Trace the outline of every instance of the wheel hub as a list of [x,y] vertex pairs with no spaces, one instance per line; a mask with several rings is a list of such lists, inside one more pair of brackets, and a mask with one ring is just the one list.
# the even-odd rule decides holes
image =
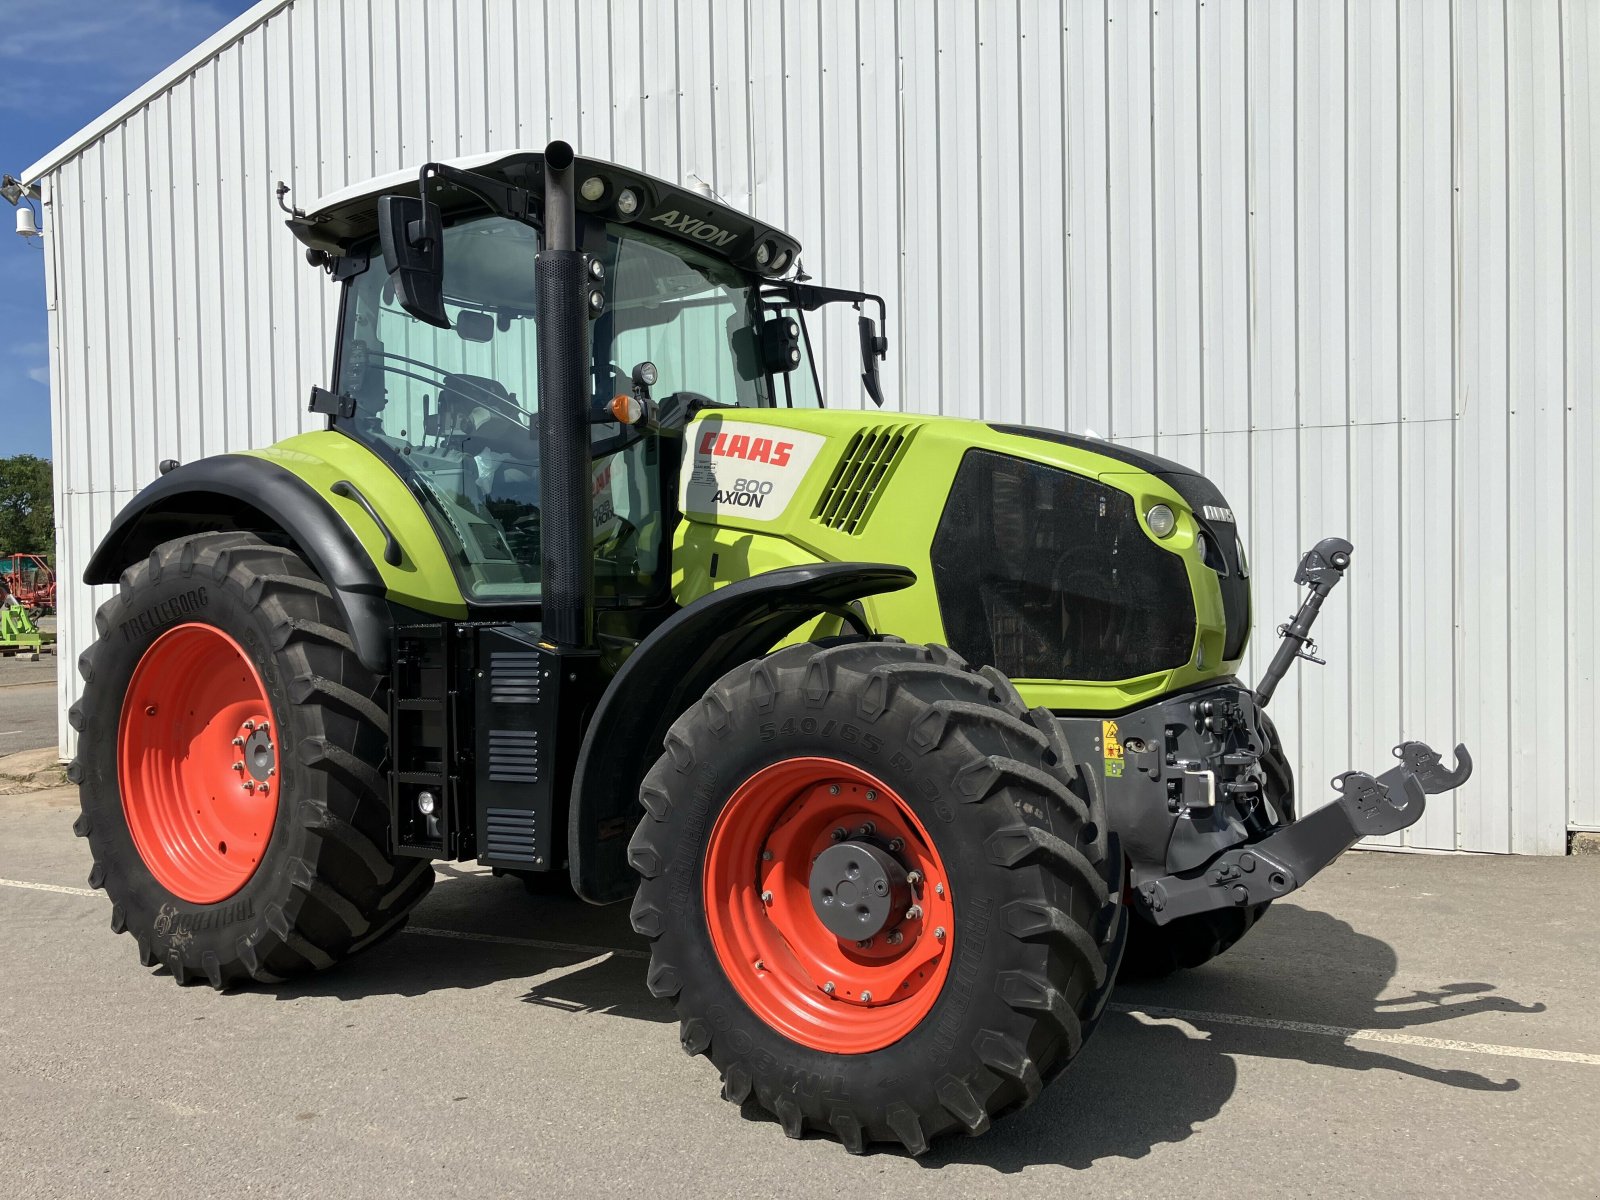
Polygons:
[[912,894],[905,867],[889,853],[867,841],[844,841],[823,851],[813,865],[808,883],[812,906],[821,923],[838,937],[861,941],[873,937],[898,920],[911,902]]
[[275,774],[276,760],[275,745],[272,740],[268,723],[263,720],[259,722],[248,721],[241,728],[239,736],[243,738],[243,749],[242,760],[250,777],[258,784],[265,783]]

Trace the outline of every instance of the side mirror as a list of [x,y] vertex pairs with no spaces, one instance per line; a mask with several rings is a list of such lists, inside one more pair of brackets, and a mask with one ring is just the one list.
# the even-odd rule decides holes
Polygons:
[[443,224],[438,206],[420,198],[392,195],[380,197],[378,204],[379,236],[386,268],[391,278],[399,304],[409,316],[439,328],[450,328],[451,324],[445,313],[443,297]]
[[862,359],[862,381],[865,389],[875,404],[881,408],[885,402],[882,392],[878,364],[888,353],[888,338],[878,334],[875,321],[863,313],[858,319],[858,326]]

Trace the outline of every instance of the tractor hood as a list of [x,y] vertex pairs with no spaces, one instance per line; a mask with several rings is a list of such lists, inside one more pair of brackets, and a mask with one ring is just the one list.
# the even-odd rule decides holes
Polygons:
[[[750,271],[776,279],[792,271],[801,248],[796,239],[706,195],[616,164],[579,157],[574,160],[577,212],[607,221],[640,225],[658,234],[680,240]],[[413,169],[379,177],[326,196],[285,223],[307,247],[338,257],[377,237],[377,199],[383,195],[417,195],[418,171]],[[527,190],[535,213],[543,209],[545,156],[539,151],[515,150],[444,160],[450,164]],[[443,184],[430,188],[430,198],[439,205],[447,222],[454,215],[483,211],[483,202],[464,190]]]
[[1230,630],[1224,653],[1230,660],[1243,654],[1251,618],[1251,602],[1248,583],[1249,566],[1237,520],[1227,500],[1213,482],[1192,468],[1151,453],[1091,437],[1026,426],[993,425],[998,432],[1042,440],[1086,451],[1126,465],[1130,472],[1148,473],[1166,482],[1188,505],[1208,540],[1202,543],[1207,565],[1217,572]]

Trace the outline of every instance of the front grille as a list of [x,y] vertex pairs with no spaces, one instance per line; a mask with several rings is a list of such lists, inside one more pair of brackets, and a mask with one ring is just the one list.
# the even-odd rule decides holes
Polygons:
[[1132,497],[1089,477],[987,451],[971,450],[963,458],[931,548],[935,587],[947,641],[960,654],[1015,678],[1098,680],[1123,679],[1184,665],[1192,653],[1195,631],[1193,600],[1183,559],[1155,544],[1140,526]]
[[1234,523],[1209,514],[1231,514],[1231,509],[1219,489],[1207,478],[1186,466],[1141,450],[1100,440],[1034,427],[995,425],[997,431],[1017,436],[1029,437],[1087,451],[1156,475],[1174,489],[1190,507],[1198,524],[1212,537],[1220,561],[1208,563],[1217,573],[1226,623],[1224,658],[1231,661],[1242,656],[1251,631],[1252,614],[1250,586],[1244,572],[1236,538],[1238,533]]
[[907,440],[905,433],[894,427],[870,427],[854,434],[822,493],[812,515],[814,519],[836,530],[852,534],[860,532],[865,526],[874,507],[882,485],[896,464]]

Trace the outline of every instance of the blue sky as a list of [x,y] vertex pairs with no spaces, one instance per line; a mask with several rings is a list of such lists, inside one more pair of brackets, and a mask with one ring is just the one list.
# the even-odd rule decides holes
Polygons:
[[[250,0],[0,0],[0,172],[16,175],[252,5]],[[15,237],[12,208],[0,201],[0,428],[0,457],[21,453],[50,457],[47,334],[43,289],[43,256],[37,241]]]

